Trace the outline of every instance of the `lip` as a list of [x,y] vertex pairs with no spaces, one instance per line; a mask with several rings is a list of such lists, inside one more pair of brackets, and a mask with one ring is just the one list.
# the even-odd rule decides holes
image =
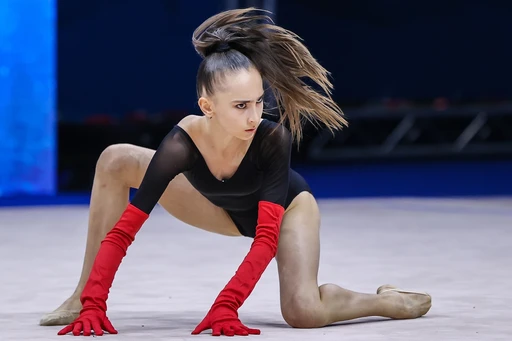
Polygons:
[[252,132],[256,130],[255,128],[251,129],[247,129],[244,131],[248,132]]

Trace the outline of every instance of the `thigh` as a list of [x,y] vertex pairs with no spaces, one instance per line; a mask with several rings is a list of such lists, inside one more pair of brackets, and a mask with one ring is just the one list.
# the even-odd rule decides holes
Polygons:
[[319,265],[320,251],[320,242],[319,238],[320,218],[319,209],[315,199],[311,193],[307,192],[302,192],[294,198],[284,215],[281,227],[277,254],[276,259],[278,267],[280,287],[281,306],[283,310],[287,305],[296,303],[296,300],[310,298],[313,300],[317,299],[319,294],[317,278]]
[[[213,204],[193,187],[183,174],[178,174],[169,184],[158,203],[168,212],[176,218],[192,226],[203,229],[207,231],[230,236],[240,236],[240,233],[230,217],[225,210]],[[124,178],[126,179],[127,185],[133,188],[138,188],[143,178],[149,164],[156,150],[154,150],[133,145],[123,145],[127,149],[122,152],[130,159],[125,163],[130,167],[125,170]]]

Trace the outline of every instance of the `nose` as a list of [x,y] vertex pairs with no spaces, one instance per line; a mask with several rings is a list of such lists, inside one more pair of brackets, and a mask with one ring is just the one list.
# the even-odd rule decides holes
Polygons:
[[259,115],[258,110],[257,108],[253,108],[250,112],[248,120],[250,124],[253,124],[258,121],[258,117]]

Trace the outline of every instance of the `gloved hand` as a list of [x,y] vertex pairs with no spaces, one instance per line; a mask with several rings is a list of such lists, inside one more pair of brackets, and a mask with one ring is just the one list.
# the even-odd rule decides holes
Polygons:
[[240,335],[238,336],[256,335],[260,335],[260,330],[249,328],[240,322],[237,312],[225,307],[214,305],[203,320],[201,322],[194,330],[191,334],[195,335],[199,334],[205,330],[212,329],[212,336],[220,336],[222,335],[229,336]]
[[95,336],[102,336],[106,330],[110,334],[116,334],[118,333],[113,326],[106,315],[106,313],[100,309],[94,308],[86,308],[82,310],[78,318],[70,324],[59,331],[57,335],[64,335],[70,332],[75,336],[79,336],[82,331],[84,336],[90,336],[93,331]]
[[94,262],[88,279],[80,298],[83,307],[78,318],[73,322],[58,332],[58,335],[64,335],[72,331],[74,336],[78,336],[83,331],[84,336],[91,335],[91,327],[97,337],[103,334],[103,329],[112,334],[118,334],[106,316],[108,295],[117,271],[124,257],[128,248],[134,240],[136,235],[149,215],[133,205],[129,204],[117,224],[106,236],[101,245]]
[[203,331],[212,328],[212,336],[218,336],[222,334],[229,336],[239,335],[260,334],[260,330],[249,328],[242,324],[238,318],[238,310],[254,289],[261,276],[270,262],[276,254],[281,221],[284,213],[284,207],[270,202],[260,201],[259,206],[258,224],[256,228],[256,234],[250,250],[237,270],[235,274],[218,296],[207,315],[203,320],[195,329],[191,334],[198,334]]

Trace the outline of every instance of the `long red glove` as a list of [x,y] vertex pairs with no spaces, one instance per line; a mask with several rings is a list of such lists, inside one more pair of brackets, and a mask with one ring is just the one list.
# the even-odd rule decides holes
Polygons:
[[192,333],[193,335],[198,334],[207,329],[212,329],[212,335],[215,336],[225,335],[230,336],[239,335],[260,334],[260,330],[249,328],[242,324],[238,317],[238,310],[251,293],[267,267],[271,260],[275,257],[277,250],[280,226],[284,212],[284,207],[276,204],[260,200],[259,204],[258,223],[256,229],[256,234],[249,252],[239,267],[236,273],[220,293],[206,316],[200,324],[196,327]]
[[78,318],[73,322],[58,332],[58,335],[64,335],[71,332],[77,337],[82,331],[84,336],[90,336],[92,330],[97,337],[103,335],[103,329],[112,334],[118,334],[112,325],[106,315],[108,294],[116,273],[128,248],[134,240],[137,233],[148,218],[148,214],[129,204],[118,222],[115,226],[106,236],[102,242],[94,263],[89,277],[81,296],[81,302],[83,307]]

